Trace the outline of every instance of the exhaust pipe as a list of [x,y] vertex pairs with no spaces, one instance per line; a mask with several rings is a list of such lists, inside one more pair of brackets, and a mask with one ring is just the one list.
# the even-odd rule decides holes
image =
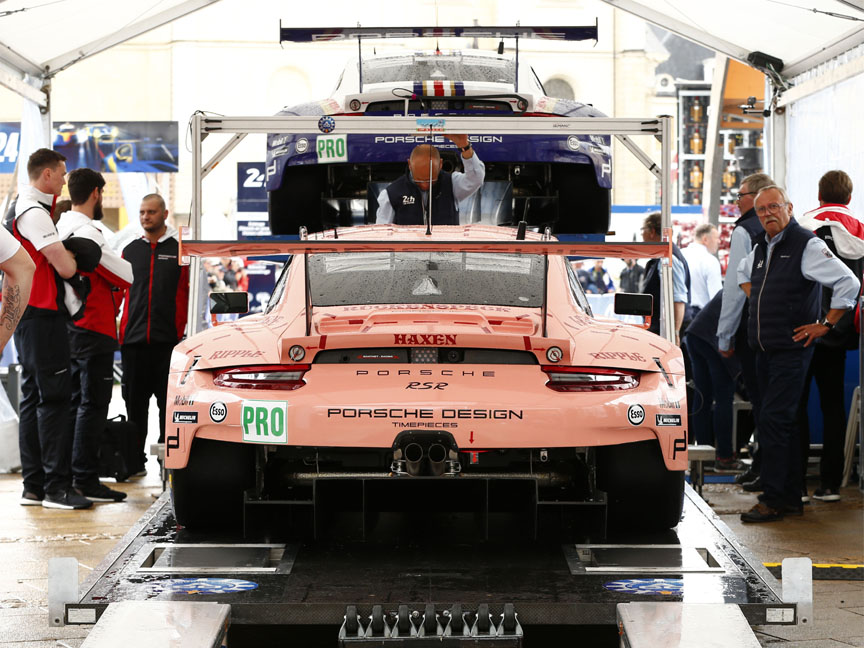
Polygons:
[[407,473],[412,476],[418,476],[421,471],[423,455],[423,449],[418,443],[410,443],[403,449],[403,454],[405,458]]
[[447,456],[447,450],[442,444],[434,443],[429,446],[427,454],[429,460],[430,472],[432,476],[441,476],[445,470],[445,460]]

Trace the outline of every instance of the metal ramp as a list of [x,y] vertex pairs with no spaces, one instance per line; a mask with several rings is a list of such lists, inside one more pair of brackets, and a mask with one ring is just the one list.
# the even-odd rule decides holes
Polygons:
[[669,648],[727,648],[731,646],[738,648],[759,648],[760,644],[738,606],[727,604],[667,603],[640,602],[619,604],[617,608],[619,630],[621,637],[621,648],[655,648],[660,645]]
[[[749,625],[798,623],[798,604],[782,600],[779,583],[738,541],[690,486],[686,487],[684,517],[676,529],[661,534],[612,538],[586,537],[583,542],[569,544],[528,542],[450,544],[435,542],[398,544],[297,542],[266,536],[252,538],[190,534],[175,524],[167,495],[163,495],[87,579],[76,602],[66,604],[66,624],[93,623],[117,602],[217,603],[231,606],[230,646],[242,646],[249,637],[277,633],[280,637],[315,630],[335,640],[341,632],[343,644],[418,645],[433,638],[448,644],[531,645],[532,636],[581,637],[598,630],[607,633],[589,645],[618,645],[619,604],[642,601],[667,605],[681,604],[729,605],[738,609]],[[512,630],[515,614],[524,637]]]
[[225,643],[230,620],[230,605],[225,604],[201,602],[137,601],[124,601],[110,604],[83,643],[81,648],[116,648],[121,645],[125,648],[151,648],[155,646],[181,646],[185,648],[221,648]]

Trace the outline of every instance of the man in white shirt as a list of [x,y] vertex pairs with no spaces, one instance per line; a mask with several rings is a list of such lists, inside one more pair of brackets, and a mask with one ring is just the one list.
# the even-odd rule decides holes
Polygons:
[[69,174],[68,187],[73,209],[62,215],[57,224],[58,231],[63,241],[71,237],[88,239],[98,245],[102,252],[98,265],[93,272],[81,272],[89,279],[90,290],[81,318],[68,322],[72,375],[72,405],[75,412],[74,439],[72,454],[73,485],[78,493],[95,502],[120,502],[127,494],[109,488],[98,480],[98,453],[100,433],[104,427],[112,394],[114,352],[118,349],[116,321],[123,293],[133,282],[131,265],[110,248],[96,223],[103,218],[102,200],[105,181],[101,174],[89,168],[79,168]]
[[716,254],[719,243],[719,234],[717,228],[711,224],[701,224],[695,230],[694,242],[681,251],[688,262],[691,278],[691,306],[695,312],[704,308],[714,295],[722,289],[721,269]]
[[482,185],[485,178],[485,167],[475,153],[466,135],[444,135],[459,148],[465,173],[457,172],[450,173],[441,171],[442,161],[438,149],[430,145],[417,145],[410,155],[406,174],[393,182],[379,194],[376,223],[404,225],[423,225],[426,221],[426,215],[431,207],[432,225],[459,225],[459,203],[475,193]]
[[51,217],[53,206],[65,183],[65,157],[49,149],[39,149],[30,156],[27,167],[31,184],[23,188],[17,200],[12,232],[31,257],[36,267],[28,306],[14,335],[22,370],[22,397],[19,415],[19,436],[24,490],[20,504],[71,510],[92,507],[92,502],[77,493],[71,485],[71,457],[72,431],[70,411],[71,390],[69,341],[66,325],[69,318],[63,300],[63,279],[71,278],[77,271],[76,258],[63,246]]

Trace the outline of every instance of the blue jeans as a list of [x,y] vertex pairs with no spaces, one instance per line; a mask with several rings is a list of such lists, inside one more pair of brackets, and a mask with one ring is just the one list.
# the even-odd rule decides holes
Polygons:
[[771,508],[782,508],[786,506],[800,507],[803,485],[801,466],[801,453],[800,430],[797,419],[797,412],[814,347],[775,351],[757,351],[757,364],[762,402],[758,421],[762,460],[760,475],[764,491],[758,498]]
[[715,445],[717,458],[730,458],[734,456],[734,450],[732,446],[732,408],[735,385],[722,359],[715,346],[693,335],[685,335],[684,342],[689,353],[693,379],[697,393],[690,420],[690,427],[698,444]]
[[105,426],[112,393],[113,379],[113,351],[80,358],[72,358],[72,408],[76,412],[72,456],[72,465],[73,481],[76,486],[92,486],[98,484],[98,453],[100,436]]

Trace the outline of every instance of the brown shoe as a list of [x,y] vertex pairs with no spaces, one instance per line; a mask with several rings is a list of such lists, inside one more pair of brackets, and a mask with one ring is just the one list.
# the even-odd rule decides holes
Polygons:
[[783,511],[772,508],[761,502],[759,502],[747,512],[741,514],[740,518],[742,522],[748,522],[752,523],[778,521],[783,519],[784,515]]

